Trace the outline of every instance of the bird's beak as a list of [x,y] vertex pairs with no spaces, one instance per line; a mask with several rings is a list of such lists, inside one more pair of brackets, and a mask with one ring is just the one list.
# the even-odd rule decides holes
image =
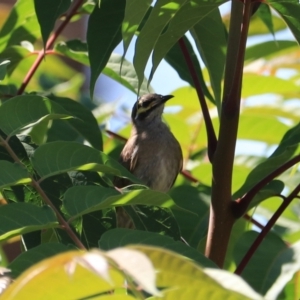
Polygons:
[[167,101],[175,96],[171,95],[165,95],[167,96],[162,96],[162,98],[161,98],[163,103],[167,102]]

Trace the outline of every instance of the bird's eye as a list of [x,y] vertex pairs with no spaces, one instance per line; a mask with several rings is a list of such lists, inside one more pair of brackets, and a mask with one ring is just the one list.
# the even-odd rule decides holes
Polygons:
[[148,106],[146,102],[142,102],[138,104],[139,107],[146,108]]

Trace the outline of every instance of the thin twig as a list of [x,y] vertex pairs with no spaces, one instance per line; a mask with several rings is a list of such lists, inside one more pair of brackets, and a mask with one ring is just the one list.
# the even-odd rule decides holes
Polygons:
[[261,229],[265,228],[264,227],[264,225],[263,225],[256,220],[251,216],[249,214],[245,214],[244,217],[245,219],[249,221],[254,225]]
[[232,203],[232,210],[235,217],[238,218],[242,216],[246,211],[252,200],[257,193],[265,186],[272,181],[272,180],[297,163],[300,162],[300,154],[299,154],[288,161],[276,169],[261,180],[253,187],[242,197],[233,202]]
[[297,196],[300,191],[300,184],[296,186],[296,187],[292,192],[280,206],[277,210],[273,215],[266,225],[259,234],[239,264],[235,272],[236,274],[240,275],[243,271],[253,255],[262,242],[263,240],[272,228],[278,219],[293,200],[293,199],[297,197]]
[[213,127],[212,122],[207,105],[203,91],[200,83],[198,77],[197,73],[183,38],[181,38],[178,42],[180,47],[183,54],[189,70],[194,83],[202,111],[202,112],[206,127],[208,146],[208,155],[210,162],[212,162],[214,153],[217,146],[217,140],[215,132]]
[[69,224],[63,217],[49,198],[41,187],[38,182],[33,179],[32,180],[32,185],[40,195],[45,203],[52,208],[52,209],[55,213],[58,220],[62,228],[66,231],[69,236],[77,246],[79,249],[86,250],[85,246],[82,243],[70,226]]
[[19,95],[23,94],[25,90],[31,79],[35,73],[42,61],[45,56],[47,51],[51,48],[58,37],[70,21],[71,19],[76,13],[78,9],[82,4],[84,0],[78,0],[77,2],[67,14],[65,19],[60,25],[54,32],[47,41],[45,49],[40,50],[37,57],[35,61],[27,73],[17,93]]
[[[83,250],[87,249],[85,247],[80,240],[76,235],[70,226],[57,209],[40,186],[38,182],[33,178],[29,176],[31,180],[31,184],[41,196],[45,204],[46,204],[51,207],[53,211],[54,211],[59,222],[59,223],[62,227],[68,234],[78,248]],[[10,146],[8,142],[8,137],[6,141],[3,137],[0,136],[0,141],[2,145],[10,155],[13,159],[13,160],[24,168],[25,168],[24,164],[21,161]]]

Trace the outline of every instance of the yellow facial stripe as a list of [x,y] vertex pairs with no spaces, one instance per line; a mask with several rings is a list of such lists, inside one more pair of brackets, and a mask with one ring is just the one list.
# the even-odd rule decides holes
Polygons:
[[[137,110],[137,114],[139,114],[145,112],[156,105],[157,105],[157,102],[159,101],[153,101],[149,102],[149,103],[147,107],[139,106]],[[139,104],[141,104],[140,102]]]

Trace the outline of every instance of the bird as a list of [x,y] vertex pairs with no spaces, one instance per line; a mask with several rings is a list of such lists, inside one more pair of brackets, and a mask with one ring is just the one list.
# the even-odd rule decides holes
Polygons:
[[[162,120],[162,116],[165,104],[169,100],[175,96],[167,95],[165,96],[153,93],[142,95],[133,106],[131,115],[132,125],[131,134],[124,147],[120,155],[119,162],[144,184],[150,188],[157,191],[166,192],[173,186],[178,174],[182,169],[183,163],[183,159],[181,147],[179,143],[166,124]],[[114,185],[119,188],[129,185],[131,182],[125,178],[116,177],[114,181]]]

